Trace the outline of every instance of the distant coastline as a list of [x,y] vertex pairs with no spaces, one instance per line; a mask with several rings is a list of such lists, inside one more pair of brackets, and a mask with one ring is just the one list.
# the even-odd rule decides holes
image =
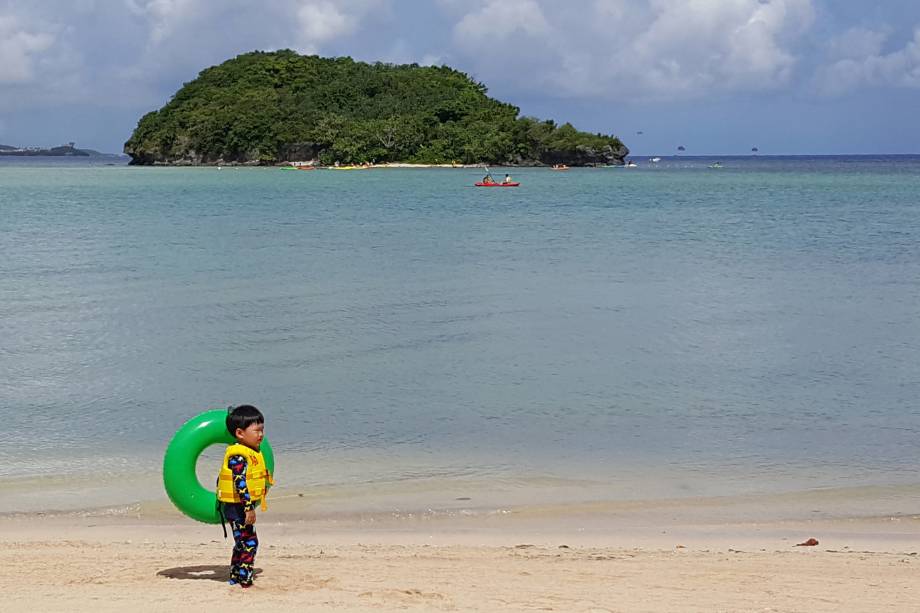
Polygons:
[[0,144],[0,156],[25,157],[123,157],[119,154],[109,154],[90,149],[80,149],[75,147],[75,143],[71,142],[66,144],[54,147],[18,147]]

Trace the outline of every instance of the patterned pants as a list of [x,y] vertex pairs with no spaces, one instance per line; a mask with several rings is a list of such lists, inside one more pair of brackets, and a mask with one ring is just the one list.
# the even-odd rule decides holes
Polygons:
[[231,518],[230,523],[235,544],[233,549],[230,566],[230,572],[231,580],[238,582],[241,586],[246,587],[252,585],[254,576],[253,569],[254,561],[258,546],[258,540],[254,525],[246,524]]

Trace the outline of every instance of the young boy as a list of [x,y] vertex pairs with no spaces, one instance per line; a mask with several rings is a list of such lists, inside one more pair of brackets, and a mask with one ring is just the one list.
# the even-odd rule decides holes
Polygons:
[[265,511],[265,497],[268,487],[273,481],[259,449],[264,436],[264,416],[255,406],[241,405],[229,408],[225,426],[238,443],[228,445],[218,478],[218,498],[222,515],[230,522],[235,543],[230,564],[230,584],[248,588],[253,582],[253,565],[258,546],[258,540],[254,526],[256,519],[255,507],[261,502]]

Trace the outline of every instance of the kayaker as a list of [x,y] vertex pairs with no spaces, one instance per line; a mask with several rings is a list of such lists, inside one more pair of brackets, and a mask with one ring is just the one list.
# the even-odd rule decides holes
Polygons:
[[492,177],[490,173],[489,173],[482,179],[482,183],[486,184],[490,184],[494,183],[494,179]]
[[504,184],[507,184],[512,182],[512,178],[511,178],[510,174],[506,174],[503,181]]

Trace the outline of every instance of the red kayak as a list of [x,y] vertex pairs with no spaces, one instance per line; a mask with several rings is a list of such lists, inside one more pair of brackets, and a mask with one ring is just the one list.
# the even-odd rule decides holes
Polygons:
[[497,183],[489,183],[477,182],[474,186],[481,187],[517,187],[521,184],[519,182]]

